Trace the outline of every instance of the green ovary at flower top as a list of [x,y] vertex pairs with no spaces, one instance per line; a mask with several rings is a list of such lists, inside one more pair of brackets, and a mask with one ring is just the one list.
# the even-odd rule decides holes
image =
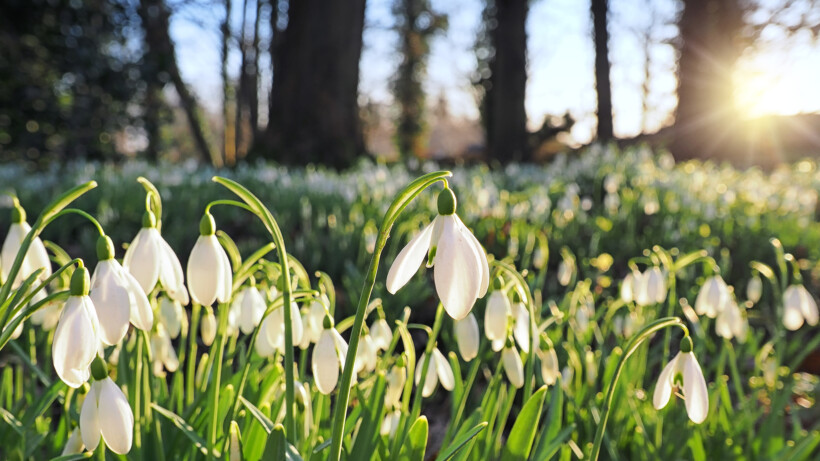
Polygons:
[[387,275],[387,288],[390,293],[394,293],[406,284],[416,272],[427,254],[428,258],[427,267],[434,267],[434,276],[436,291],[447,313],[456,320],[464,318],[471,310],[476,300],[486,294],[489,283],[489,267],[486,254],[478,241],[455,213],[456,201],[453,191],[446,187],[438,196],[438,215],[422,232],[415,236],[399,254],[393,263]]

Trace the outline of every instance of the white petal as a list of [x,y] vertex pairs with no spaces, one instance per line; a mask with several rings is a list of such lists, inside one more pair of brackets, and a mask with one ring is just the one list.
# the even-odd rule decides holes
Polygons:
[[61,456],[64,456],[72,454],[78,454],[84,452],[85,446],[82,441],[79,426],[72,431],[70,436],[66,443],[62,452],[61,451]]
[[42,241],[38,236],[32,242],[29,248],[26,258],[30,260],[31,266],[34,270],[41,268],[45,269],[39,276],[39,280],[44,280],[49,277],[52,273],[51,263],[44,245]]
[[114,452],[118,454],[125,454],[130,451],[132,444],[134,420],[133,413],[123,392],[109,377],[101,382],[99,399],[100,405],[98,416],[101,432],[106,445]]
[[189,258],[187,268],[188,283],[190,290],[190,294],[194,301],[204,306],[211,306],[217,297],[217,293],[224,277],[221,271],[222,260],[219,253],[221,248],[215,235],[201,236],[196,241]]
[[387,276],[386,285],[388,291],[393,294],[406,284],[418,270],[424,259],[430,245],[432,233],[433,225],[431,224],[424,228],[422,232],[415,236],[401,251],[391,266]]
[[211,346],[216,336],[217,322],[214,314],[212,310],[206,309],[205,315],[202,318],[200,326],[201,330],[201,337],[203,344],[207,346]]
[[[236,297],[241,299],[240,313],[239,322],[241,330],[244,334],[250,335],[259,324],[266,308],[264,300],[258,290],[254,287],[247,287]],[[238,298],[235,302],[240,301]]]
[[324,330],[321,334],[319,340],[314,348],[312,358],[312,369],[317,388],[322,393],[326,395],[331,393],[336,386],[338,380],[339,370],[339,364],[333,336],[330,330]]
[[658,379],[653,396],[653,406],[658,410],[663,408],[667,405],[672,393],[672,382],[674,373],[677,369],[677,363],[682,354],[679,353],[664,367]]
[[180,304],[176,301],[171,300],[163,296],[160,301],[160,314],[161,322],[171,338],[176,338],[179,334],[181,330],[183,312]]
[[153,328],[154,320],[153,311],[145,292],[142,289],[138,281],[132,274],[125,270],[122,274],[126,282],[131,302],[130,320],[133,325],[137,328],[144,331],[149,331]]
[[485,316],[485,334],[491,341],[505,340],[507,336],[508,319],[511,314],[511,309],[509,301],[506,295],[502,291],[498,290],[491,293],[486,305]]
[[502,352],[502,361],[507,376],[510,382],[514,387],[519,388],[523,387],[524,382],[523,369],[523,365],[520,356],[514,347],[505,347]]
[[233,277],[231,265],[226,253],[220,244],[219,248],[220,264],[219,269],[221,276],[220,282],[216,296],[219,303],[224,303],[228,302],[232,294],[232,289]]
[[477,321],[472,311],[468,316],[463,319],[454,321],[454,332],[459,351],[463,359],[468,362],[477,356],[479,347],[480,335]]
[[[22,241],[26,233],[20,223],[11,223],[8,233],[4,241],[0,255],[0,270],[2,270],[2,278],[3,282],[8,282],[8,277],[14,261],[20,249]],[[16,281],[21,279],[19,274]],[[22,273],[22,266],[20,271]],[[15,286],[17,283],[13,283]]]
[[682,354],[682,358],[683,362],[681,366],[683,374],[683,382],[686,410],[690,418],[694,423],[699,424],[705,420],[709,409],[708,392],[705,380],[700,367],[693,353],[690,352]]
[[123,266],[132,274],[147,295],[153,290],[159,278],[160,270],[160,255],[159,240],[161,237],[156,228],[142,228],[139,232],[126,251],[123,262]]
[[335,328],[330,329],[335,345],[338,356],[339,362],[343,369],[345,362],[348,351],[348,346],[347,342],[346,342]]
[[102,342],[109,346],[119,343],[125,335],[128,330],[131,307],[129,292],[126,288],[125,282],[119,273],[122,269],[114,259],[100,261],[95,269],[90,291],[90,297],[94,305],[100,326],[99,334]]
[[87,308],[83,305],[85,297],[71,296],[67,301],[55,332],[52,344],[52,356],[55,369],[59,377],[70,387],[79,388],[88,378],[90,365],[96,355],[99,341],[95,327],[96,320],[91,318]]
[[255,345],[255,351],[262,357],[268,357],[272,356],[275,350],[274,346],[271,342],[267,333],[272,315],[269,315],[262,320],[260,327],[261,330],[257,337]]
[[482,270],[479,258],[463,233],[459,231],[452,216],[442,216],[443,224],[442,231],[434,261],[434,278],[437,293],[447,313],[454,319],[462,319],[470,312],[478,295],[481,282]]
[[[437,369],[434,358],[431,358],[428,367],[427,373],[424,384],[422,388],[422,397],[428,397],[432,395],[438,383]],[[424,351],[419,358],[416,368],[415,384],[418,385],[421,378],[423,365],[425,360],[426,354]]]
[[517,303],[512,307],[515,320],[513,333],[515,338],[521,349],[524,353],[529,353],[530,339],[530,329],[531,329],[529,312],[523,303]]
[[157,234],[160,258],[159,259],[159,278],[166,292],[174,299],[186,306],[189,302],[189,296],[184,284],[184,276],[180,261],[173,250],[157,231]]
[[506,339],[499,339],[495,340],[491,340],[491,347],[494,352],[497,352],[501,351],[504,347],[506,342]]
[[801,310],[799,306],[793,303],[786,303],[784,306],[783,319],[783,323],[786,328],[793,331],[797,330],[803,325],[804,321],[803,315]]
[[100,387],[100,382],[94,382],[91,386],[90,390],[86,395],[81,409],[79,426],[81,433],[83,443],[89,451],[95,450],[99,443],[101,438],[100,422],[98,416],[98,402]]
[[449,391],[453,391],[455,384],[455,378],[451,367],[448,361],[440,351],[436,347],[433,351],[433,357],[435,364],[437,374],[443,388]]
[[560,374],[556,351],[552,348],[540,355],[542,378],[547,385],[553,385]]
[[802,297],[800,305],[802,314],[807,324],[813,326],[818,324],[818,307],[814,299],[805,287],[801,287],[801,297]]
[[292,344],[297,344],[301,341],[303,333],[303,329],[300,312],[298,307],[296,303],[292,301],[291,306],[291,313],[290,311],[291,320]]
[[481,281],[478,296],[480,298],[486,295],[489,284],[489,267],[486,253],[480,243],[474,235],[463,223],[457,215],[455,216],[468,238],[468,242],[470,242],[479,258],[481,266]]

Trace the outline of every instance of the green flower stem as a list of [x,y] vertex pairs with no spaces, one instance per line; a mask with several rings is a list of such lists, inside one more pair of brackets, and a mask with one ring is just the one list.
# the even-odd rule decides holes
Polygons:
[[286,377],[285,407],[285,426],[287,438],[291,441],[295,441],[296,429],[294,414],[295,408],[294,373],[293,366],[294,360],[292,323],[290,306],[292,299],[292,291],[289,260],[281,230],[270,212],[255,195],[251,193],[248,189],[232,180],[216,176],[212,180],[227,188],[243,200],[250,211],[257,215],[270,234],[275,245],[282,268],[283,290],[284,321],[285,325],[284,365]]
[[[676,285],[676,272],[670,272],[668,280],[667,307],[666,317],[672,317],[675,313],[675,306],[677,302]],[[671,330],[666,329],[664,333],[664,344],[662,360],[666,360],[669,356],[670,350]]]
[[597,461],[600,451],[606,426],[609,416],[614,395],[620,375],[624,368],[627,360],[645,340],[649,338],[656,332],[662,329],[675,326],[680,328],[684,331],[685,337],[689,335],[688,330],[682,320],[676,317],[666,317],[655,321],[646,326],[631,339],[619,361],[614,375],[610,384],[605,398],[600,421],[597,427],[592,449],[590,453],[589,459],[593,461]]
[[61,211],[53,216],[45,223],[44,227],[48,225],[55,220],[60,217],[69,214],[77,214],[85,218],[91,222],[96,228],[100,236],[106,235],[100,223],[92,216],[88,213],[82,210],[74,208],[66,208]]
[[535,314],[535,306],[529,286],[524,278],[513,266],[501,261],[493,261],[493,265],[498,267],[504,270],[517,281],[519,286],[523,289],[530,319],[530,352],[527,354],[525,368],[525,377],[524,396],[522,402],[527,402],[532,394],[532,387],[534,371],[535,352],[532,348],[533,338],[538,337],[538,329],[537,320]]
[[350,394],[350,388],[354,362],[365,313],[374,285],[381,255],[386,244],[391,229],[399,215],[417,195],[435,183],[441,181],[446,182],[445,178],[453,175],[448,171],[440,171],[425,175],[412,182],[398,194],[389,207],[381,226],[357,307],[354,324],[351,331],[348,351],[346,357],[333,417],[333,422],[330,461],[338,461],[341,456],[343,434]]
[[[66,192],[50,203],[38,217],[31,229],[24,238],[22,243],[8,274],[7,280],[15,280],[21,268],[24,259],[34,239],[39,236],[48,223],[63,209],[79,197],[97,186],[96,181],[91,181],[75,187]],[[5,283],[0,288],[0,305],[4,303],[9,297],[12,287],[12,283]]]
[[187,370],[185,374],[185,397],[186,405],[190,406],[194,403],[195,397],[195,391],[194,391],[197,360],[197,337],[201,313],[201,306],[196,302],[192,302],[192,314],[190,326],[188,330],[188,334],[189,350],[187,358]]
[[216,342],[217,346],[212,388],[211,417],[210,432],[208,442],[208,448],[209,456],[213,457],[215,450],[216,443],[220,421],[218,413],[219,407],[219,398],[221,383],[222,367],[227,336],[226,333],[228,321],[228,316],[229,306],[225,305],[221,305],[218,310],[219,319]]
[[135,391],[134,412],[135,429],[134,436],[134,446],[139,454],[142,449],[142,434],[141,429],[143,424],[141,414],[142,405],[141,400],[142,369],[143,367],[143,336],[138,334],[136,340],[136,349],[137,353],[136,360],[136,371],[134,375],[134,387]]

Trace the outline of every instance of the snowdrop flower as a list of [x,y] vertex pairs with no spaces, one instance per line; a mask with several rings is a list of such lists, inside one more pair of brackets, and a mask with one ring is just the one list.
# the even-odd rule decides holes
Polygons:
[[[268,340],[277,350],[284,351],[285,341],[284,307],[278,307],[265,319],[270,319],[265,326],[263,332],[268,336]],[[303,325],[297,303],[293,302],[290,304],[291,314],[291,322],[292,342],[297,345],[301,342],[303,334]]]
[[179,366],[179,360],[168,333],[162,324],[158,324],[156,330],[151,337],[150,344],[154,361],[153,366],[155,376],[163,376],[162,372],[163,368],[169,372],[175,372]]
[[783,323],[786,328],[793,331],[798,329],[803,325],[804,321],[811,326],[818,325],[818,307],[814,299],[803,285],[791,285],[785,291],[783,297],[784,301]]
[[504,369],[508,379],[513,386],[520,389],[524,385],[523,364],[519,355],[512,341],[508,340],[506,345],[503,350],[501,356]]
[[211,305],[216,299],[221,303],[227,303],[232,293],[232,272],[230,262],[224,250],[215,235],[215,223],[212,215],[206,211],[200,222],[200,234],[192,250],[188,261],[187,270],[188,283],[192,299],[202,305]]
[[695,304],[695,310],[698,315],[705,315],[711,318],[715,318],[726,306],[730,300],[730,296],[727,284],[723,280],[721,276],[717,275],[709,278],[705,281],[698,294]]
[[370,334],[364,334],[360,339],[357,349],[354,365],[354,373],[359,373],[363,371],[371,372],[376,369],[378,358],[377,353],[378,349],[374,345]]
[[61,456],[65,456],[73,454],[79,454],[83,452],[85,448],[81,436],[79,427],[76,427],[71,433],[67,441],[61,454]]
[[202,341],[205,346],[211,346],[215,339],[217,327],[217,321],[213,311],[210,306],[206,306],[205,314],[202,316],[200,324],[200,332]]
[[384,318],[379,318],[370,326],[370,332],[373,342],[377,349],[385,351],[389,348],[393,338],[393,335],[388,323]]
[[661,303],[666,299],[667,291],[666,283],[664,274],[658,266],[655,266],[643,273],[641,277],[636,281],[634,297],[637,304],[643,306],[649,305],[657,303]]
[[70,287],[70,295],[61,314],[54,336],[52,344],[52,356],[55,369],[61,380],[71,387],[77,388],[87,381],[90,375],[89,367],[96,356],[100,344],[98,319],[92,300],[88,295],[90,282],[88,272],[85,267],[81,266],[76,268],[71,278]]
[[397,430],[400,420],[401,416],[401,412],[398,408],[386,414],[384,419],[380,427],[380,435],[385,436],[392,438]]
[[562,260],[559,264],[557,271],[557,277],[558,281],[561,286],[566,286],[570,283],[572,274],[572,270],[570,266],[566,260]]
[[188,293],[184,285],[184,279],[181,265],[175,253],[161,235],[156,227],[156,219],[152,211],[146,211],[143,217],[142,227],[126,251],[123,261],[124,268],[130,272],[139,283],[145,293],[149,295],[159,281],[169,296],[183,305],[187,305],[189,301]]
[[541,362],[541,372],[543,381],[547,385],[553,385],[561,374],[556,353],[553,347],[548,343],[542,342],[541,347],[536,352]]
[[[16,257],[27,234],[31,231],[31,227],[26,221],[26,214],[15,198],[12,213],[12,222],[0,253],[0,274],[4,283],[8,283],[8,279]],[[40,238],[36,236],[32,241],[15,278],[12,283],[13,288],[19,287],[23,281],[38,269],[43,268],[43,272],[39,275],[38,280],[46,280],[52,273],[51,264],[44,246]]]
[[640,273],[629,272],[626,276],[622,282],[620,289],[620,296],[623,301],[627,303],[632,302],[634,299],[635,286],[636,280],[640,277]]
[[747,285],[746,294],[746,298],[753,304],[758,302],[761,298],[763,285],[762,284],[762,280],[759,275],[755,274],[749,281]]
[[[422,396],[427,397],[431,396],[440,381],[443,388],[449,391],[453,390],[455,383],[454,375],[451,367],[448,361],[438,349],[434,347],[422,390]],[[415,382],[417,386],[421,379],[423,365],[426,357],[426,352],[423,352],[419,358],[416,368]]]
[[476,300],[486,294],[489,282],[489,268],[485,252],[478,241],[455,213],[456,207],[456,199],[451,189],[446,188],[438,195],[438,216],[422,232],[415,236],[399,254],[387,274],[387,289],[392,294],[405,285],[415,273],[424,259],[424,254],[428,254],[428,267],[434,266],[434,278],[437,293],[447,313],[454,319],[462,319],[470,312]]
[[[62,303],[58,301],[51,301],[33,313],[30,318],[33,324],[41,326],[43,330],[48,331],[52,330],[56,327],[60,317],[62,309]],[[45,289],[44,289],[37,292],[32,299],[31,304],[37,303],[48,295]]]
[[705,420],[709,409],[708,393],[706,383],[700,366],[692,351],[692,339],[686,335],[681,342],[680,352],[665,366],[660,375],[653,396],[653,406],[659,410],[666,406],[672,394],[674,388],[682,389],[687,413],[689,417],[694,423],[699,424]]
[[506,340],[509,317],[512,315],[510,303],[506,295],[502,290],[495,290],[490,295],[486,305],[484,324],[486,337],[492,341]]
[[267,308],[265,301],[262,295],[256,287],[252,285],[242,289],[235,299],[234,304],[238,303],[239,325],[240,329],[244,334],[248,335],[252,334],[254,330],[260,323]]
[[479,329],[475,315],[471,312],[468,316],[463,319],[454,321],[454,335],[458,346],[459,352],[463,360],[468,362],[477,356],[479,348],[480,336]]
[[145,293],[137,280],[114,259],[114,244],[108,236],[100,236],[97,242],[97,254],[99,261],[94,271],[91,281],[90,297],[95,307],[100,329],[99,334],[101,340],[105,345],[109,346],[119,343],[124,337],[128,329],[129,321],[142,331],[150,331],[153,326],[154,320],[152,308]]
[[333,326],[331,316],[326,316],[323,323],[324,328],[320,336],[319,340],[314,348],[312,358],[312,370],[315,382],[318,389],[321,393],[326,395],[331,393],[334,389],[338,381],[340,369],[343,369],[348,347],[347,343]]
[[132,444],[134,421],[133,413],[124,393],[107,375],[104,364],[100,363],[100,367],[95,366],[95,379],[82,405],[80,416],[80,429],[83,443],[89,451],[95,450],[99,444],[101,437],[110,450],[118,454],[126,454],[130,451]]
[[310,338],[310,342],[316,343],[323,329],[323,321],[328,312],[325,306],[329,304],[326,296],[322,294],[323,300],[316,299],[312,302],[309,308],[307,321],[308,329],[303,331],[303,335],[306,332]]
[[723,338],[728,339],[737,338],[740,343],[745,341],[748,328],[748,322],[735,301],[730,298],[725,304],[722,310],[718,313],[715,325],[716,333]]
[[395,366],[392,367],[386,376],[385,405],[388,408],[399,408],[401,397],[407,377],[407,371],[405,365],[405,359],[403,354],[398,360]]
[[171,339],[174,339],[178,337],[182,329],[183,323],[187,323],[187,318],[181,304],[177,301],[164,297],[162,297],[160,301],[159,314],[160,323],[163,324],[166,331]]
[[530,329],[531,329],[529,312],[522,301],[520,302],[519,294],[514,292],[514,302],[512,306],[512,314],[514,322],[513,335],[521,350],[525,353],[529,353],[530,349]]

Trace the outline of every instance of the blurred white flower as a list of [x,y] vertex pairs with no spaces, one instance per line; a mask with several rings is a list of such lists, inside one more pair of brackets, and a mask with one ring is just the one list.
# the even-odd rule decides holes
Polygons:
[[530,349],[530,329],[531,329],[529,312],[523,302],[517,302],[512,304],[512,315],[514,322],[513,334],[516,341],[521,349],[524,353],[529,353]]
[[[259,333],[265,333],[268,337],[268,341],[278,350],[284,352],[285,342],[284,308],[280,307],[275,309],[266,317],[267,323],[263,321],[264,329]],[[300,344],[304,333],[302,320],[298,306],[294,301],[290,305],[291,326],[292,340],[294,345]]]
[[724,305],[723,309],[718,313],[715,325],[716,334],[726,339],[736,338],[741,343],[745,341],[748,330],[748,322],[745,316],[735,301],[730,298]]
[[541,372],[544,383],[548,385],[553,385],[561,374],[556,353],[553,347],[547,345],[547,347],[539,348],[536,352],[541,362]]
[[211,346],[216,337],[217,329],[217,321],[213,310],[208,306],[206,306],[204,314],[201,318],[200,325],[200,335],[204,345],[207,346]]
[[370,334],[363,334],[360,338],[357,349],[354,365],[354,373],[369,372],[374,371],[377,365],[378,358],[377,353],[378,349],[374,345]]
[[179,366],[179,360],[168,333],[161,322],[151,336],[150,344],[153,358],[153,369],[155,376],[163,376],[163,368],[169,372],[175,372]]
[[492,341],[506,340],[507,336],[507,331],[509,318],[512,314],[509,300],[502,290],[494,290],[490,295],[486,304],[484,324],[486,337]]
[[119,454],[126,454],[131,450],[133,436],[134,418],[131,408],[123,392],[110,378],[106,378],[100,381],[94,381],[82,405],[80,416],[80,429],[83,443],[89,451],[94,451],[97,447],[101,438],[112,452]]
[[762,294],[763,285],[762,280],[759,275],[755,274],[749,281],[747,285],[746,294],[746,299],[753,303],[757,303],[760,299]]
[[730,300],[729,288],[720,275],[716,275],[709,278],[705,281],[698,294],[695,304],[695,310],[698,315],[705,315],[711,318],[715,318],[726,306]]
[[572,275],[572,269],[569,264],[566,260],[562,260],[559,264],[557,270],[557,277],[558,281],[561,286],[566,286],[570,283]]
[[65,444],[63,451],[61,452],[61,456],[65,456],[73,454],[79,454],[83,452],[85,448],[81,436],[79,427],[75,427]]
[[665,276],[662,270],[658,266],[654,266],[644,272],[639,279],[636,279],[634,297],[637,304],[641,306],[645,306],[657,303],[661,303],[666,299],[667,291]]
[[818,307],[814,299],[808,291],[803,285],[791,285],[785,291],[783,297],[784,308],[783,317],[783,323],[786,328],[793,331],[798,329],[802,326],[804,322],[811,326],[818,325]]
[[[24,239],[31,229],[30,225],[26,221],[25,211],[17,204],[15,198],[15,206],[12,212],[12,222],[0,253],[0,272],[2,283],[7,283],[15,259],[20,250]],[[38,269],[43,268],[43,272],[38,277],[39,281],[46,280],[52,273],[51,264],[43,243],[39,237],[35,237],[31,243],[15,278],[12,283],[12,288],[17,288],[28,277]]]
[[401,411],[397,409],[387,413],[380,427],[380,435],[384,436],[388,436],[390,439],[394,436],[399,424],[401,416]]
[[407,370],[404,364],[404,358],[402,357],[397,364],[392,367],[386,376],[385,405],[388,408],[399,408],[401,403],[401,397],[407,377]]
[[428,267],[434,266],[434,278],[437,293],[447,313],[454,319],[462,319],[470,312],[476,300],[486,294],[489,281],[489,269],[486,254],[478,241],[455,213],[455,197],[450,189],[444,189],[439,196],[439,214],[422,232],[415,236],[399,254],[389,270],[386,283],[388,291],[392,294],[405,285],[416,272],[424,259],[425,254],[428,254]]
[[520,389],[524,385],[523,364],[514,344],[509,340],[507,344],[504,348],[501,356],[504,369],[508,379],[513,386]]
[[255,286],[245,286],[239,293],[233,303],[239,303],[239,316],[238,321],[240,330],[247,335],[252,334],[254,330],[260,323],[267,308],[265,301],[262,295]]
[[370,328],[370,333],[372,337],[374,345],[380,350],[386,351],[390,346],[393,339],[393,334],[387,321],[383,318],[380,318],[373,322]]
[[180,335],[183,323],[187,322],[187,318],[181,304],[177,301],[164,297],[160,298],[159,317],[160,324],[163,324],[170,338],[174,339]]
[[321,333],[320,337],[314,348],[312,358],[312,370],[315,382],[318,389],[321,393],[326,395],[331,393],[336,386],[338,380],[340,369],[343,369],[345,357],[348,349],[348,345],[340,335],[336,329],[331,326],[331,322],[328,316],[325,321],[325,327]]
[[143,226],[129,246],[123,260],[123,267],[130,272],[139,283],[145,293],[149,295],[156,285],[158,281],[162,283],[163,288],[170,297],[178,301],[183,305],[187,305],[189,301],[189,296],[184,284],[184,278],[182,268],[177,256],[156,228],[156,220],[152,212],[147,211],[143,219]]
[[635,285],[636,279],[640,277],[639,273],[630,272],[626,276],[622,282],[620,289],[620,296],[623,301],[627,303],[632,302],[634,299]]
[[480,338],[479,328],[474,314],[471,312],[468,316],[463,319],[454,321],[454,334],[458,347],[462,359],[468,362],[477,356],[479,348]]

